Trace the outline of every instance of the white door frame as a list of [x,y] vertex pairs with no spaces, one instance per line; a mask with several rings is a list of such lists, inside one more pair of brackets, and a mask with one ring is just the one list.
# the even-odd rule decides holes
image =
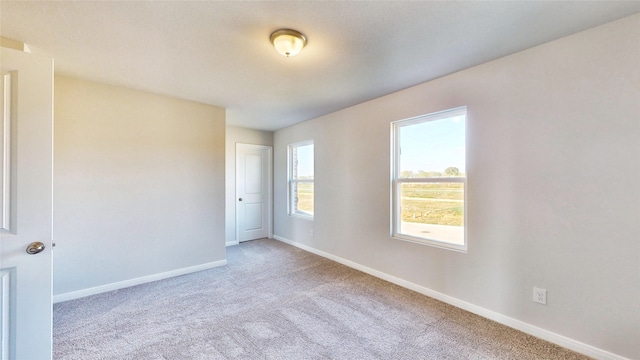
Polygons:
[[243,148],[246,149],[262,149],[267,150],[267,186],[268,192],[266,208],[267,207],[268,238],[273,238],[273,146],[241,143],[236,143],[235,176],[235,196],[234,200],[235,212],[235,244],[240,243],[239,211],[238,200],[239,196],[237,182],[238,184],[238,175],[239,149]]

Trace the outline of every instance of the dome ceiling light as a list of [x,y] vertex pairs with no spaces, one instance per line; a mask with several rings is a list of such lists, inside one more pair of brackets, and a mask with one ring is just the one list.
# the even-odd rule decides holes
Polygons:
[[307,42],[306,36],[296,30],[288,29],[279,29],[272,33],[270,37],[271,42],[279,53],[287,57],[294,56],[300,52]]

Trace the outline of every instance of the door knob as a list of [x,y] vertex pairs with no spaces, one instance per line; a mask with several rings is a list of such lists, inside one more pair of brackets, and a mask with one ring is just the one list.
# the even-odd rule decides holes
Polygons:
[[241,198],[239,198],[239,201],[243,201],[243,199]]
[[34,242],[30,244],[29,244],[26,249],[26,252],[31,255],[37,254],[41,252],[45,249],[45,245],[41,242]]

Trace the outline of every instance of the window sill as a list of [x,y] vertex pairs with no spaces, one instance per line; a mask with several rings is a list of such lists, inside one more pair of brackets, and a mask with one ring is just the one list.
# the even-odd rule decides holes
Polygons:
[[293,214],[289,214],[289,217],[306,220],[309,221],[313,221],[315,217],[311,216],[299,214],[295,214],[295,213]]
[[467,248],[466,241],[464,245],[460,245],[441,241],[431,239],[421,238],[406,235],[402,234],[392,234],[391,237],[392,239],[410,242],[414,243],[447,250],[463,253],[467,253]]

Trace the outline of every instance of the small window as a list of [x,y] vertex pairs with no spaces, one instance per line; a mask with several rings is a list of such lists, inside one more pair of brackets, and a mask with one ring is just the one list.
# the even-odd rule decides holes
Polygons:
[[289,145],[288,151],[289,157],[289,215],[294,215],[309,218],[313,218],[314,212],[314,146],[312,140]]
[[466,251],[465,226],[466,151],[466,107],[450,110],[404,120],[392,122],[393,149],[392,162],[392,237],[454,250]]

